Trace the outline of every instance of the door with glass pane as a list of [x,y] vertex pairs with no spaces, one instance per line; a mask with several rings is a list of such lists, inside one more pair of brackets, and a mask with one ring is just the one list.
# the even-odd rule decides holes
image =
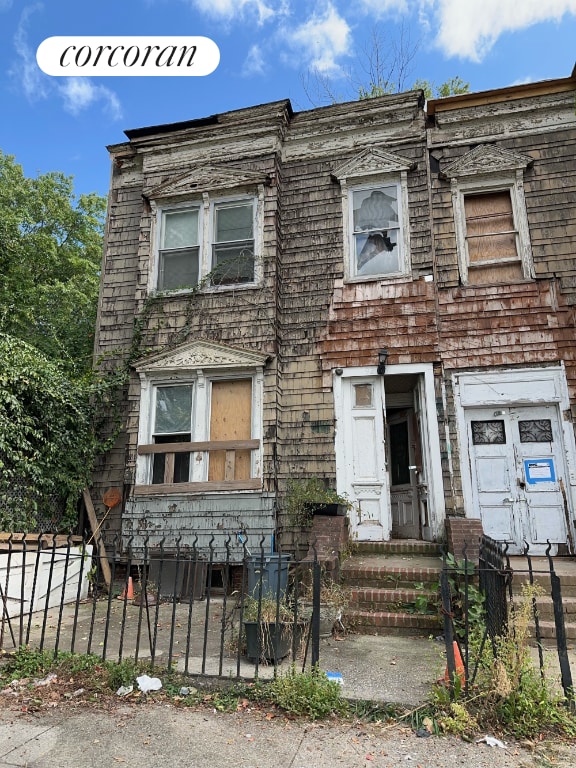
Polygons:
[[522,552],[527,542],[533,554],[544,554],[549,540],[557,550],[557,544],[567,544],[569,511],[565,485],[565,469],[562,434],[556,406],[520,406],[500,409],[489,408],[468,410],[466,414],[470,459],[474,513],[481,518],[484,532],[496,540],[508,543],[512,554]]
[[387,540],[390,536],[391,524],[384,442],[384,425],[383,421],[384,399],[383,376],[346,378],[342,380],[342,391],[343,413],[339,422],[343,431],[341,442],[343,456],[339,468],[344,482],[339,486],[355,504],[350,512],[351,533],[358,540]]

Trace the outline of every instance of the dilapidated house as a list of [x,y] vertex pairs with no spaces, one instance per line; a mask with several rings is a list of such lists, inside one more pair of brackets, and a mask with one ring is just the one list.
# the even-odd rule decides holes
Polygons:
[[286,100],[180,123],[126,131],[128,142],[110,147],[112,173],[95,356],[105,365],[127,364],[131,374],[120,405],[120,432],[93,479],[96,502],[108,488],[122,489],[122,502],[109,513],[103,529],[139,547],[142,541],[207,545],[241,558],[243,544],[272,543],[291,529],[282,504],[288,479],[318,476],[353,500],[349,532],[359,539],[413,538],[437,541],[444,537],[446,516],[481,520],[486,532],[521,549],[525,540],[538,549],[549,539],[563,552],[573,544],[576,494],[574,304],[576,300],[576,77],[424,102],[422,92],[415,91],[294,113]]

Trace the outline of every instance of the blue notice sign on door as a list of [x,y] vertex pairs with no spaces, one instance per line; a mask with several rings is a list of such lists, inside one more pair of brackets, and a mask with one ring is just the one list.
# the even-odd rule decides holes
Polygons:
[[524,462],[525,477],[528,484],[534,484],[544,482],[555,482],[556,478],[553,458],[536,458],[532,459],[525,459]]

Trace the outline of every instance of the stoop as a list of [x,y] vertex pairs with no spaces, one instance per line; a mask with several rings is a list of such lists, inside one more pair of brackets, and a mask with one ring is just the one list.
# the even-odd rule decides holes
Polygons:
[[351,591],[351,599],[342,619],[346,627],[359,634],[384,635],[388,634],[407,635],[425,635],[438,633],[441,629],[438,607],[438,587],[442,565],[439,548],[437,544],[416,540],[394,540],[387,542],[361,542],[356,545],[354,555],[344,561],[341,567],[342,582]]

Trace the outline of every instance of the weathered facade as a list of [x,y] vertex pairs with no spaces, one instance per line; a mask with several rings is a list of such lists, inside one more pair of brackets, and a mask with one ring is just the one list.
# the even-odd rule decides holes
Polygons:
[[289,523],[282,509],[287,479],[318,475],[355,501],[350,514],[351,532],[360,539],[443,538],[445,515],[480,517],[487,532],[519,548],[525,540],[538,549],[549,539],[563,549],[573,541],[576,464],[572,415],[575,408],[574,329],[576,215],[574,78],[434,101],[426,109],[419,91],[296,113],[285,100],[193,121],[127,132],[128,142],[110,148],[113,164],[96,352],[106,363],[124,360],[132,371],[121,407],[121,432],[95,476],[95,499],[110,487],[123,488],[123,502],[107,517],[108,534],[121,531],[125,544],[192,542],[241,555],[242,548],[285,535]]

